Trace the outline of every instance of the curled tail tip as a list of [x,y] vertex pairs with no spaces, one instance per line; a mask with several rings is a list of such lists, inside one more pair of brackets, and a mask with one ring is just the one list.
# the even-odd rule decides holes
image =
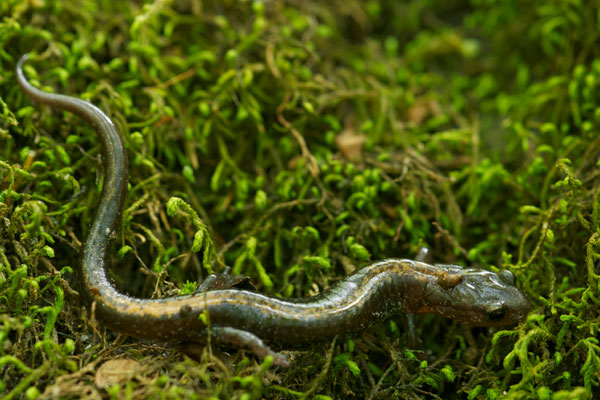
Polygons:
[[23,67],[23,66],[27,61],[29,59],[29,55],[28,53],[24,53],[20,58],[17,63],[16,69],[18,70],[16,71],[21,71]]
[[24,53],[20,58],[17,63],[16,68],[16,76],[18,83],[22,86],[27,84],[28,82],[23,72],[23,67],[29,58],[29,57],[28,53]]

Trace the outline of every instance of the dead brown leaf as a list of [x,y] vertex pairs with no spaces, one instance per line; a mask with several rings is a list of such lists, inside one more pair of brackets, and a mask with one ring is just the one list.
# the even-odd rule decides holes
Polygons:
[[417,126],[421,125],[426,118],[440,114],[441,110],[439,104],[434,100],[427,98],[418,98],[414,103],[408,110],[408,119],[412,122]]
[[351,160],[357,159],[361,157],[363,148],[366,141],[366,136],[361,133],[356,133],[350,129],[346,129],[336,136],[335,141],[337,146],[339,150],[346,159]]
[[102,364],[96,373],[95,380],[96,387],[104,388],[123,383],[132,378],[139,369],[141,365],[138,361],[127,359],[113,359]]

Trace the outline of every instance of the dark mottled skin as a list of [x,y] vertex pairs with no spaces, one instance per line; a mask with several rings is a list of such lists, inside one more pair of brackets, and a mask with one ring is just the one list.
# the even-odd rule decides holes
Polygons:
[[335,336],[359,331],[396,313],[434,313],[476,326],[506,326],[516,324],[524,319],[529,309],[528,299],[515,287],[513,275],[507,271],[496,273],[482,270],[466,269],[452,265],[430,265],[419,261],[390,259],[374,263],[357,271],[319,296],[306,299],[276,299],[252,291],[231,289],[203,291],[192,295],[150,300],[131,297],[118,292],[107,277],[109,251],[120,221],[127,188],[128,163],[121,136],[113,123],[100,109],[85,101],[72,97],[40,91],[28,83],[21,69],[27,56],[23,56],[17,66],[17,80],[23,91],[35,100],[55,108],[73,112],[94,126],[102,145],[105,175],[99,206],[82,249],[78,283],[81,296],[88,308],[93,309],[97,320],[118,332],[139,338],[201,342],[206,340],[207,327],[198,316],[206,312],[209,318],[211,334],[224,336],[226,342],[249,346],[259,355],[274,354],[279,365],[286,365],[286,360],[276,353],[271,352],[259,339],[280,347],[295,347],[316,341],[328,340]]

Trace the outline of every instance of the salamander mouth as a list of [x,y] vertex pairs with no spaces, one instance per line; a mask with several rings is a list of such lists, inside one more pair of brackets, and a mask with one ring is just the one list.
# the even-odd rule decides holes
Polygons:
[[506,304],[502,303],[498,303],[489,307],[478,307],[471,305],[466,307],[450,306],[433,307],[429,310],[443,316],[460,322],[468,325],[482,327],[504,327],[513,326],[524,320],[530,307],[519,307],[513,308]]

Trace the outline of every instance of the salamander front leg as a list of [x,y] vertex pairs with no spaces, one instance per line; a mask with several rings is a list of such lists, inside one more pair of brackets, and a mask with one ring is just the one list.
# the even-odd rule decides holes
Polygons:
[[416,328],[414,318],[414,314],[409,313],[405,315],[405,323],[407,330],[407,347],[410,349],[415,350],[420,348],[420,343],[419,338],[416,332]]
[[289,367],[289,362],[288,357],[271,349],[258,337],[252,333],[239,329],[228,327],[210,327],[211,342],[216,343],[230,345],[237,347],[244,347],[248,348],[259,357],[264,359],[265,357],[269,355],[273,356],[275,365],[280,367],[287,368]]
[[234,288],[236,289],[255,290],[255,288],[250,281],[249,277],[245,276],[233,276],[229,274],[231,268],[227,267],[223,273],[219,274],[211,274],[196,288],[195,292],[200,293],[212,290],[229,289]]
[[[408,348],[413,349],[420,349],[420,343],[419,338],[417,334],[416,329],[414,318],[414,314],[408,313],[405,316],[405,325],[407,329],[407,344]],[[423,262],[430,262],[431,254],[429,248],[425,247],[421,247],[418,252],[416,257],[416,261]]]
[[431,263],[432,259],[432,256],[429,248],[422,246],[424,247],[420,247],[418,252],[416,258],[417,261],[427,263]]

